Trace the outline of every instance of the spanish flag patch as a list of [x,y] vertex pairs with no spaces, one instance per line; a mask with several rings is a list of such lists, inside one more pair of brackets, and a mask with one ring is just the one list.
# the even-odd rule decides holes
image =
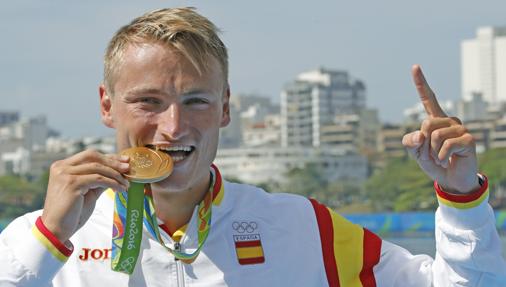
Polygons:
[[234,235],[234,239],[236,251],[237,256],[239,264],[243,265],[247,265],[264,263],[265,259],[261,242],[260,235],[258,234],[249,234],[247,235]]

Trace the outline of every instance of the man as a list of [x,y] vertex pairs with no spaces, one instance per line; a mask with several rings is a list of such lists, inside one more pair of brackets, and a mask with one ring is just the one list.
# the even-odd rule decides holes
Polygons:
[[[440,205],[436,215],[437,254],[435,260],[425,255],[411,255],[406,250],[380,239],[370,232],[345,220],[316,201],[293,195],[266,193],[255,187],[230,183],[223,180],[217,167],[212,165],[217,149],[219,129],[230,122],[227,52],[212,23],[190,8],[157,10],[140,17],[118,31],[109,44],[105,57],[104,82],[99,88],[102,119],[105,125],[115,129],[118,150],[140,146],[168,153],[174,159],[174,170],[170,176],[146,189],[146,195],[153,198],[154,218],[146,214],[141,250],[132,275],[111,271],[111,230],[120,235],[114,212],[130,185],[123,175],[130,170],[129,158],[88,150],[52,164],[44,209],[16,219],[0,236],[0,286],[432,286],[506,286],[506,264],[502,258],[492,211],[487,202],[487,178],[477,174],[477,162],[473,138],[457,119],[446,117],[417,65],[413,67],[413,78],[428,115],[420,130],[405,136],[403,142],[425,172],[437,182],[435,186]],[[211,205],[212,221],[203,221],[201,209],[206,203]],[[211,228],[207,240],[201,240],[202,225]]]

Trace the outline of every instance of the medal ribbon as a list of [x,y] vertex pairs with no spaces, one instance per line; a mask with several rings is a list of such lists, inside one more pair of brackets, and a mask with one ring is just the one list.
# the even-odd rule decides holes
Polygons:
[[142,239],[142,220],[144,196],[144,190],[145,184],[141,183],[131,182],[128,192],[117,192],[115,195],[115,205],[113,221],[112,252],[111,268],[115,271],[132,274],[140,251],[140,246]]
[[[215,171],[211,167],[211,185],[204,199],[199,205],[197,217],[198,231],[198,247],[194,252],[188,253],[170,248],[165,245],[160,234],[154,207],[154,203],[152,198],[150,184],[146,184],[131,182],[128,192],[115,192],[115,201],[113,223],[112,248],[112,259],[111,264],[112,270],[129,274],[132,274],[140,251],[140,246],[142,238],[142,221],[150,234],[176,258],[188,263],[193,262],[201,250],[206,239],[210,231],[213,195],[213,189],[215,182]],[[141,215],[144,220],[139,220]]]
[[212,191],[214,186],[213,175],[211,187],[204,198],[199,205],[197,214],[198,218],[197,222],[198,226],[198,245],[196,250],[191,253],[187,253],[180,250],[173,249],[165,245],[159,231],[157,220],[154,210],[154,204],[151,196],[147,195],[145,203],[145,224],[150,234],[176,258],[181,260],[187,263],[191,263],[198,255],[203,246],[203,245],[209,234],[211,222],[212,199],[213,193]]

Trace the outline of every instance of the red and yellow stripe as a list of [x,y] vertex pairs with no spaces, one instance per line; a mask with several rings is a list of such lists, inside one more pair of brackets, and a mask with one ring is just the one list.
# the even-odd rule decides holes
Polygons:
[[224,186],[222,180],[221,173],[220,173],[218,168],[213,164],[210,166],[213,168],[216,177],[215,182],[213,189],[213,205],[217,205],[218,206],[220,205],[224,195]]
[[256,264],[265,262],[265,258],[260,240],[256,240],[252,241],[236,241],[235,244],[237,256],[238,260],[241,265]]
[[479,205],[488,198],[489,194],[488,185],[488,180],[486,176],[482,175],[483,181],[481,184],[481,187],[477,190],[468,194],[451,194],[444,191],[442,189],[437,182],[434,182],[434,188],[435,188],[438,200],[442,204],[451,207],[459,209],[467,209],[475,207]]
[[352,223],[315,200],[310,199],[316,215],[320,234],[324,264],[329,286],[358,287],[371,287],[376,285],[373,268],[379,262],[381,249],[381,239],[369,231],[357,225]]
[[64,263],[68,260],[73,251],[73,247],[69,248],[59,241],[46,227],[43,223],[41,217],[38,217],[32,229],[32,233],[38,240],[55,258]]

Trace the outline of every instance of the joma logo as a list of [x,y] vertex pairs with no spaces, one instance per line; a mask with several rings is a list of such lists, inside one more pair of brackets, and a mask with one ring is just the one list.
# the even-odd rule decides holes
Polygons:
[[105,260],[110,259],[111,249],[100,249],[82,248],[82,252],[79,256],[80,261],[86,261],[90,259],[95,260]]

